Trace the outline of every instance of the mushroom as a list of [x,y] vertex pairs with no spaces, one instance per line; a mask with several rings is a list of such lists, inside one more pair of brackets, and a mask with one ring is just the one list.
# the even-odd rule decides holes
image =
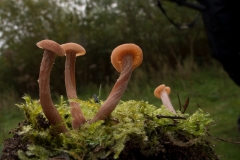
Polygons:
[[170,111],[175,114],[176,114],[176,112],[172,105],[172,104],[168,95],[169,95],[171,91],[170,87],[167,87],[163,84],[159,86],[154,90],[154,93],[155,97],[161,99],[164,106],[166,106],[169,110]]
[[[80,45],[75,43],[66,43],[61,45],[61,47],[65,50],[66,54],[65,71],[65,82],[68,99],[77,99],[76,87],[75,74],[75,66],[76,56],[81,56],[85,54],[86,52],[84,48]],[[72,127],[75,129],[79,128],[82,124],[86,121],[84,116],[82,112],[78,103],[76,102],[70,102],[70,109],[73,120],[72,121]]]
[[107,118],[115,108],[116,107],[124,92],[127,86],[127,85],[132,73],[132,71],[142,63],[143,56],[142,51],[140,47],[134,44],[128,43],[130,44],[124,44],[117,47],[112,51],[111,58],[111,62],[114,67],[117,71],[121,73],[118,79],[110,93],[107,99],[101,107],[94,117],[90,122],[90,123],[94,122],[98,120],[103,120]]
[[53,127],[54,132],[57,134],[67,132],[67,129],[64,123],[62,118],[53,103],[51,97],[49,81],[50,83],[50,75],[56,55],[60,56],[64,56],[65,52],[59,44],[51,40],[42,40],[36,44],[38,47],[44,49],[44,52],[40,68],[39,78],[38,83],[39,81],[39,89],[40,103],[42,107],[44,113],[46,117]]

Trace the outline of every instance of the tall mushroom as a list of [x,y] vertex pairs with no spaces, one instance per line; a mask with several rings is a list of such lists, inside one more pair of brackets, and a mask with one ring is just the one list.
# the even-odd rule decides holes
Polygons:
[[116,107],[124,92],[127,86],[129,80],[131,76],[133,70],[137,67],[142,63],[143,56],[142,51],[140,47],[134,44],[124,44],[117,47],[113,50],[111,57],[111,62],[116,70],[119,72],[121,72],[120,76],[114,86],[107,99],[101,107],[94,117],[90,122],[90,123],[94,122],[98,120],[103,120],[108,117],[115,108]]
[[[84,48],[80,45],[75,43],[66,43],[61,45],[61,47],[65,50],[66,54],[65,71],[65,82],[68,99],[77,99],[76,85],[75,76],[75,66],[76,56],[81,56],[85,54],[86,52]],[[72,127],[75,129],[79,128],[82,124],[86,121],[84,116],[82,112],[78,103],[74,102],[70,102],[70,109],[73,120],[72,121]]]
[[59,44],[51,40],[42,40],[36,44],[38,47],[44,49],[44,52],[40,68],[39,78],[38,83],[39,81],[39,89],[40,103],[42,107],[44,113],[46,117],[53,127],[54,132],[57,134],[67,132],[67,129],[64,123],[62,118],[53,103],[51,97],[49,81],[50,83],[50,75],[56,55],[63,56],[65,55],[65,52]]
[[167,87],[163,84],[159,86],[154,90],[154,93],[155,97],[161,99],[164,106],[166,106],[169,110],[170,111],[175,114],[176,114],[176,112],[172,105],[172,104],[168,95],[169,95],[171,91],[170,87]]

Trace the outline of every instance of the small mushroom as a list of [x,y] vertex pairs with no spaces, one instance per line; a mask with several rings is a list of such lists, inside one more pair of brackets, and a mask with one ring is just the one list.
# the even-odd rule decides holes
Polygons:
[[94,117],[90,122],[90,123],[94,122],[98,120],[103,120],[107,118],[115,108],[116,107],[124,92],[127,86],[129,80],[131,76],[133,70],[137,67],[142,63],[143,56],[142,51],[140,47],[134,44],[124,44],[115,48],[112,53],[111,58],[111,62],[116,70],[121,73],[118,79],[109,95],[107,99],[101,107]]
[[67,129],[64,123],[62,118],[53,103],[51,97],[49,81],[50,83],[50,75],[56,55],[63,56],[65,55],[65,53],[61,46],[57,43],[51,40],[42,40],[36,44],[38,47],[44,49],[44,52],[40,68],[39,78],[38,83],[39,81],[39,89],[40,103],[42,107],[44,113],[46,117],[53,127],[54,132],[57,134],[67,132]]
[[169,95],[171,91],[170,87],[167,87],[163,84],[159,86],[154,90],[154,93],[155,97],[161,99],[164,106],[166,106],[169,110],[170,111],[175,114],[176,114],[176,112],[172,105],[172,104],[168,95]]
[[[61,45],[61,47],[65,50],[66,54],[65,71],[65,82],[68,99],[77,99],[76,85],[75,76],[75,65],[76,57],[84,55],[86,52],[84,48],[80,45],[75,43],[66,43]],[[86,121],[84,116],[82,112],[78,103],[74,102],[70,102],[70,109],[73,120],[72,121],[72,127],[75,129],[79,128],[82,124]]]

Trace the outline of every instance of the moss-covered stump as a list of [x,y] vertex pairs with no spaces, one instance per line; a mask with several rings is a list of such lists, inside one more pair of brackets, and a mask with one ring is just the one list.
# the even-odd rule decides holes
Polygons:
[[[50,125],[42,112],[41,106],[38,101],[33,100],[28,96],[24,96],[26,103],[18,106],[24,111],[27,119],[12,131],[13,138],[5,140],[3,149],[0,160],[22,159],[20,160],[35,159],[82,159],[86,160],[91,159],[149,159],[186,160],[219,159],[215,153],[208,132],[210,127],[213,122],[209,115],[200,110],[191,115],[187,114],[182,114],[179,110],[176,115],[168,111],[165,106],[157,107],[142,101],[132,101],[120,102],[109,118],[90,124],[87,122],[77,130],[73,130],[71,124],[71,118],[69,108],[66,103],[62,98],[57,108],[69,130],[68,133],[54,134],[54,128]],[[91,99],[87,101],[73,100],[79,103],[86,119],[90,120],[95,114],[101,105],[101,103],[96,103]]]

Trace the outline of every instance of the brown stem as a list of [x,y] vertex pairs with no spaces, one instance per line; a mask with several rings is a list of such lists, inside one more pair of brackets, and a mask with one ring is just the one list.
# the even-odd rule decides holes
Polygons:
[[115,108],[116,107],[124,92],[127,86],[127,85],[132,73],[132,67],[133,57],[130,55],[125,55],[127,56],[123,57],[122,64],[122,71],[118,79],[109,95],[107,99],[101,107],[95,116],[90,122],[91,123],[95,122],[99,120],[103,120],[107,118]]
[[[65,72],[65,80],[66,90],[68,98],[69,99],[77,99],[76,87],[75,74],[75,67],[76,53],[72,52],[70,52],[66,54]],[[79,128],[86,120],[82,112],[78,103],[76,102],[70,102],[70,109],[73,120],[72,123],[72,127],[75,129]]]
[[39,77],[39,90],[40,102],[44,113],[46,117],[53,126],[54,127],[53,129],[55,133],[62,133],[67,132],[67,129],[63,122],[63,120],[59,113],[58,112],[52,101],[50,91],[50,84],[49,86],[50,79],[50,75],[53,65],[56,55],[52,52],[48,50],[44,50],[43,58],[41,63]]

